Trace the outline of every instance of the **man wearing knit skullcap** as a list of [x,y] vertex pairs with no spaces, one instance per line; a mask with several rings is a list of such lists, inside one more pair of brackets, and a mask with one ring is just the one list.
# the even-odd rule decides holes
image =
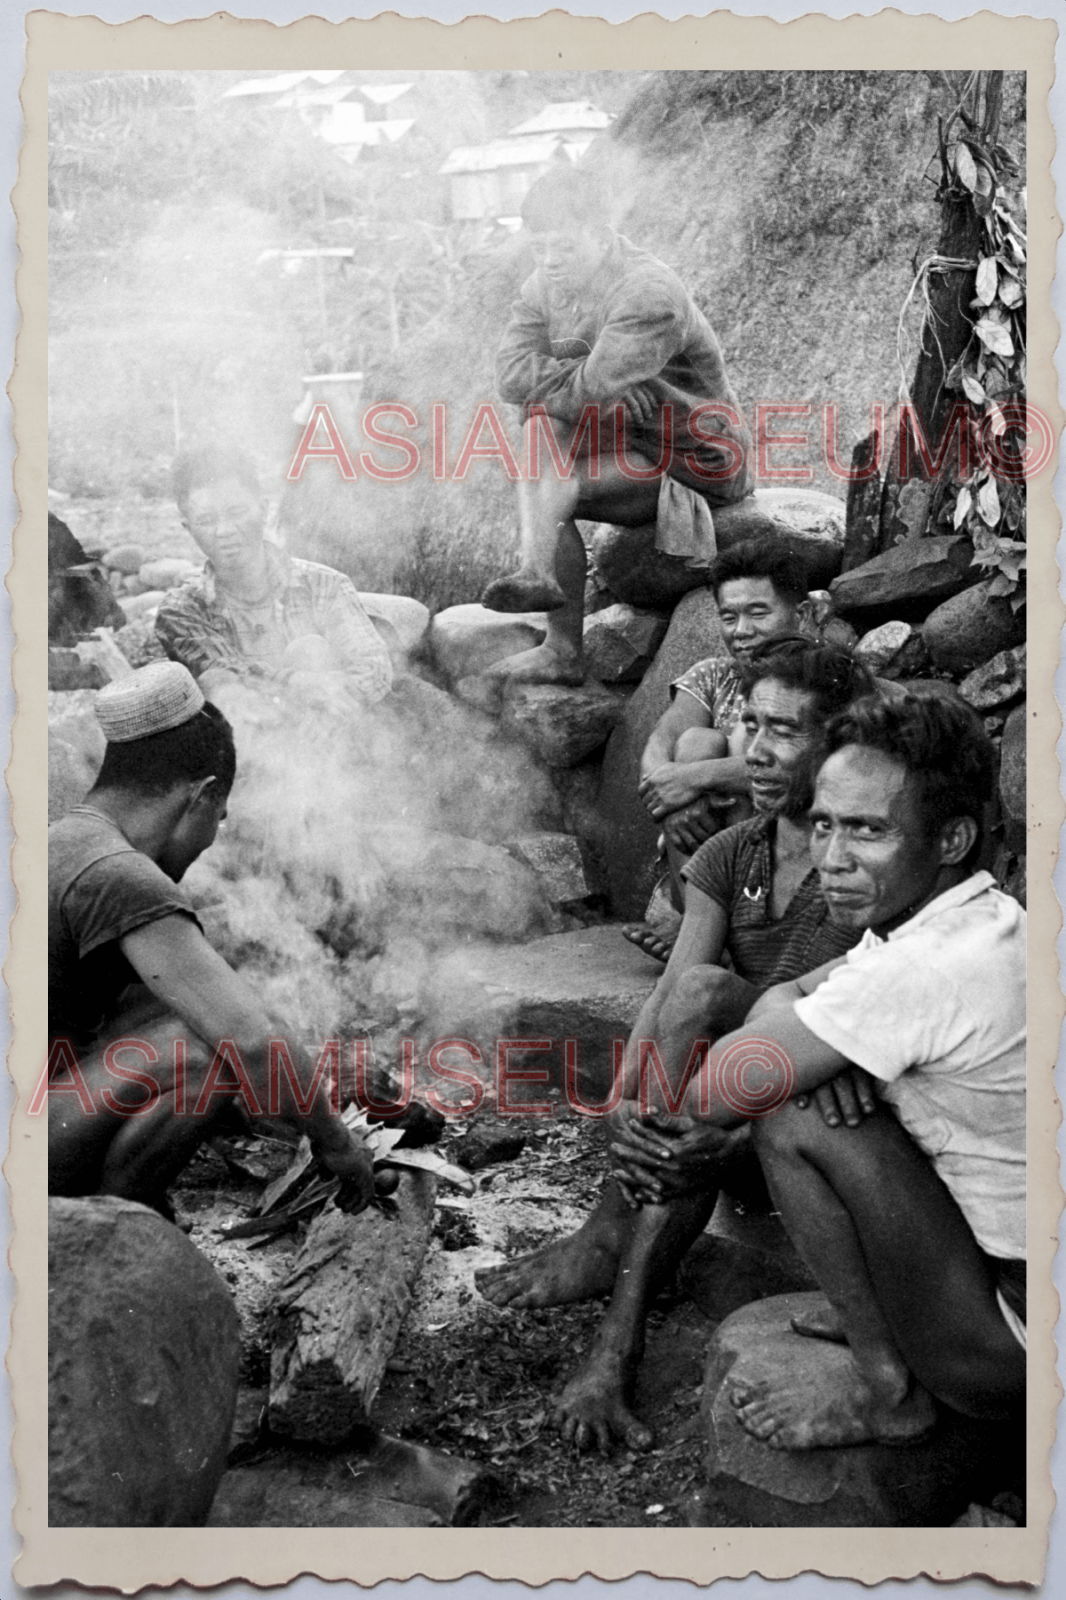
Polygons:
[[[96,714],[107,741],[102,768],[87,798],[49,827],[49,1193],[65,1195],[112,1194],[146,1203],[172,1216],[165,1193],[201,1142],[235,1121],[238,1097],[250,1112],[267,1110],[268,1042],[287,1031],[207,941],[180,879],[212,841],[224,816],[237,765],[232,730],[224,715],[207,701],[185,666],[158,661],[110,683],[97,697]],[[306,1130],[326,1168],[345,1179],[353,1208],[366,1204],[373,1190],[371,1161],[365,1147],[332,1112],[321,1086],[306,1110],[281,1097],[277,1114]],[[218,1041],[231,1042],[248,1077],[242,1094],[234,1070],[213,1063]]]

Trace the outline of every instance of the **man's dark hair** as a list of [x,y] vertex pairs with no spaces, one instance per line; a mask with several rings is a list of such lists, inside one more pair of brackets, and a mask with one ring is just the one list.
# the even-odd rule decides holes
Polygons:
[[717,600],[721,586],[728,581],[743,579],[768,579],[780,596],[794,603],[802,601],[807,595],[809,586],[805,563],[796,553],[765,538],[751,538],[742,541],[716,556],[711,566],[707,581]]
[[760,681],[771,678],[789,688],[806,692],[814,697],[818,721],[823,722],[836,716],[855,701],[876,692],[876,682],[862,662],[847,649],[822,643],[805,635],[795,634],[769,639],[754,648],[749,661],[739,669],[746,694]]
[[217,778],[221,794],[228,795],[233,783],[236,769],[236,756],[233,730],[227,718],[214,704],[207,702],[192,718],[176,727],[135,740],[108,743],[94,790],[119,789],[153,799],[166,794],[180,781],[196,782],[207,777]]
[[229,478],[235,478],[257,498],[262,494],[262,488],[255,464],[247,453],[239,448],[213,442],[184,451],[174,461],[171,471],[172,495],[179,506],[185,508],[192,494],[202,488]]
[[524,226],[534,232],[553,232],[575,228],[595,228],[609,224],[609,206],[604,180],[584,169],[560,161],[537,179],[526,193],[521,206],[521,215]]
[[994,749],[980,719],[966,703],[942,696],[905,694],[897,696],[877,696],[862,700],[833,719],[826,731],[827,754],[854,745],[879,751],[899,762],[919,781],[920,805],[930,838],[954,818],[969,816],[978,824],[978,840],[966,861],[971,862],[979,852],[985,807],[992,797],[994,785]]

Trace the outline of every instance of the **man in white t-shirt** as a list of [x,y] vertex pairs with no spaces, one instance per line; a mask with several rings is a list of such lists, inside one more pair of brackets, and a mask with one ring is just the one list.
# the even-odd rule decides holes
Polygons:
[[[1025,913],[972,864],[980,845],[980,819],[992,790],[993,752],[979,720],[959,702],[908,696],[861,701],[829,724],[829,754],[818,775],[812,821],[812,853],[835,921],[873,928],[846,956],[803,978],[768,991],[738,1031],[718,1041],[705,1067],[711,1102],[697,1113],[726,1129],[740,1121],[737,1096],[756,1094],[777,1072],[779,1109],[757,1121],[753,1139],[783,1223],[826,1294],[831,1313],[793,1324],[797,1332],[849,1344],[853,1360],[843,1384],[828,1393],[794,1381],[785,1365],[735,1385],[732,1396],[741,1423],[752,1435],[777,1448],[798,1449],[917,1438],[936,1421],[935,1401],[976,1419],[1015,1415],[1025,1398]],[[880,1104],[856,1126],[831,1126],[803,1105],[851,1061],[875,1081]],[[671,1135],[692,1122],[658,1118],[616,1138],[616,1158],[630,1181],[652,1170],[647,1135],[662,1134],[658,1160],[668,1166]]]

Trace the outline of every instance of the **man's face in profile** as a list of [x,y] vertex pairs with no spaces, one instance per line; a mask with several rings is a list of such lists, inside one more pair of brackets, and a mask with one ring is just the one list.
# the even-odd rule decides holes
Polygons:
[[578,295],[589,285],[602,261],[610,242],[610,234],[601,227],[572,226],[549,232],[532,232],[530,238],[538,264],[555,287],[563,294]]

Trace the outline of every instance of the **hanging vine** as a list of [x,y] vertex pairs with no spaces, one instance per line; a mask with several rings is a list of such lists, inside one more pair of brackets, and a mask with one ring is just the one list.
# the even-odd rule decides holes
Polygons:
[[[1008,597],[1016,611],[1025,602],[1025,489],[1022,473],[1025,446],[1024,407],[1026,376],[1026,237],[1012,210],[1009,183],[1019,175],[1018,165],[1007,148],[984,133],[961,105],[940,130],[939,153],[942,172],[940,195],[971,206],[980,222],[981,253],[976,263],[972,335],[945,378],[945,387],[957,392],[968,412],[970,471],[951,484],[940,507],[940,521],[968,534],[973,543],[976,563],[993,575],[992,594]],[[987,441],[993,441],[1004,470],[1000,476],[987,465]],[[951,142],[951,131],[957,122],[962,128]]]

